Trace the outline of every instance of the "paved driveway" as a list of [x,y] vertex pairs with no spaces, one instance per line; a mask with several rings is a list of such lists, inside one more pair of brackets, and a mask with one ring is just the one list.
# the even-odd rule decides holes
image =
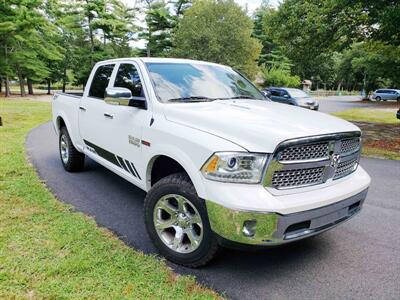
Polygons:
[[329,97],[325,97],[319,98],[320,107],[319,111],[327,113],[330,113],[342,111],[354,108],[368,108],[366,107],[374,108],[378,108],[382,109],[386,108],[396,110],[400,105],[395,101],[386,101],[382,102],[368,101],[362,101],[360,96],[331,96]]
[[[368,197],[361,214],[344,224],[319,236],[283,247],[254,252],[245,252],[226,250],[207,267],[196,270],[170,265],[177,273],[195,275],[200,283],[209,286],[233,299],[400,299],[400,161],[393,161],[373,159],[362,159],[361,164],[370,174],[373,180]],[[64,171],[59,160],[57,148],[57,139],[49,122],[32,130],[27,138],[26,145],[28,153],[41,178],[45,181],[52,192],[62,201],[73,205],[76,209],[94,217],[99,224],[112,230],[130,246],[148,253],[156,252],[145,231],[142,213],[142,206],[145,193],[106,169],[88,159],[84,172],[72,174]]]

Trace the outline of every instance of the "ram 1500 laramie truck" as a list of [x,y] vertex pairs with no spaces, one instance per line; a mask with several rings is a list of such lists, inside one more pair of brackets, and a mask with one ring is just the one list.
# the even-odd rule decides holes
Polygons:
[[62,164],[68,172],[83,170],[85,155],[147,192],[144,202],[145,225],[151,239],[162,255],[176,263],[192,267],[202,266],[212,259],[220,245],[274,246],[309,237],[330,229],[354,216],[361,210],[371,179],[359,164],[362,132],[355,125],[330,115],[272,102],[265,98],[251,82],[230,67],[206,62],[176,59],[140,58],[105,60],[95,65],[82,95],[55,94],[53,101],[53,122],[59,138],[59,151]]

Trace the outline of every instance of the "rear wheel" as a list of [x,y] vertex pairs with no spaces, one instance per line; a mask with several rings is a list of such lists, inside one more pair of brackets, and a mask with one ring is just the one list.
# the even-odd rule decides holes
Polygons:
[[204,265],[208,262],[216,255],[218,248],[218,243],[210,227],[206,207],[204,201],[197,196],[195,189],[188,176],[184,173],[176,173],[168,176],[160,180],[153,186],[147,195],[145,201],[145,220],[147,232],[160,253],[169,260],[175,263],[190,267],[198,267]]
[[397,102],[400,102],[400,97],[398,97],[397,100]]
[[60,129],[59,142],[59,149],[61,161],[65,170],[69,172],[74,172],[82,170],[84,166],[85,155],[77,150],[74,146],[67,130],[65,126]]

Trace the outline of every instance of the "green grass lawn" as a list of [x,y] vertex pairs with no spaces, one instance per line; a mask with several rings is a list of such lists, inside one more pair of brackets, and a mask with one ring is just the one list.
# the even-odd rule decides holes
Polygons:
[[[400,160],[400,153],[395,150],[390,150],[390,143],[399,143],[399,137],[397,131],[393,129],[400,125],[400,120],[396,118],[394,110],[389,110],[366,108],[356,108],[332,114],[336,116],[353,122],[361,122],[375,124],[373,127],[383,124],[388,126],[380,126],[379,128],[385,127],[378,133],[372,133],[368,128],[364,129],[362,128],[365,135],[367,136],[364,140],[362,151],[362,155],[368,157],[380,158],[396,160]],[[367,137],[372,134],[375,135],[375,140],[379,141],[379,143],[374,142]]]
[[367,122],[377,123],[390,124],[400,124],[400,120],[396,118],[396,113],[393,111],[384,110],[380,109],[362,108],[356,108],[340,112],[334,113],[332,114],[336,116],[350,121]]
[[27,161],[24,148],[25,137],[30,129],[50,119],[50,104],[28,101],[6,101],[0,99],[0,115],[3,119],[3,127],[0,127],[0,298],[42,298],[57,299],[61,298],[144,299],[204,299],[219,298],[217,294],[196,284],[193,277],[175,275],[162,260],[131,249],[106,229],[98,227],[93,219],[74,211],[71,207],[56,200],[37,176],[33,168]]
[[373,147],[363,146],[362,151],[362,155],[366,157],[378,158],[385,159],[396,160],[400,160],[400,153],[393,151],[389,151],[385,149]]

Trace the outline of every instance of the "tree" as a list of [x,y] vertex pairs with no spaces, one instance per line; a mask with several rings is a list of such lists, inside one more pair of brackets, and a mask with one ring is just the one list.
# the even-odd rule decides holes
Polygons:
[[294,76],[289,73],[288,71],[278,67],[272,67],[264,66],[263,68],[262,66],[262,71],[264,79],[264,86],[266,87],[270,86],[295,87],[299,87],[301,83],[299,76],[294,75]]
[[384,87],[388,88],[396,86],[400,86],[400,48],[392,45],[387,45],[377,42],[371,42],[367,43],[356,43],[348,50],[344,51],[339,62],[338,71],[338,77],[342,79],[345,87],[352,89],[356,88],[361,89],[365,89],[366,94],[375,89],[380,87]]
[[0,9],[1,14],[0,25],[0,38],[3,49],[4,61],[6,65],[6,82],[11,74],[17,75],[20,85],[20,90],[21,96],[25,96],[25,79],[38,81],[46,77],[50,73],[43,60],[55,61],[60,60],[62,56],[57,45],[53,42],[52,38],[56,33],[55,28],[43,14],[43,1],[39,0],[32,0],[20,1],[13,0],[5,2],[0,2]]
[[[314,80],[317,87],[321,82],[326,87],[342,86],[358,88],[365,83],[381,81],[394,82],[391,74],[396,73],[391,65],[386,63],[388,57],[371,55],[376,51],[363,50],[365,55],[359,65],[358,71],[354,70],[355,62],[348,56],[360,54],[361,48],[356,44],[361,43],[365,46],[374,44],[376,50],[377,44],[381,45],[379,52],[383,54],[383,47],[391,55],[400,44],[400,34],[398,27],[400,20],[400,2],[392,0],[302,0],[286,0],[274,12],[263,18],[264,22],[264,34],[272,39],[273,44],[279,47],[283,54],[290,59],[293,64],[292,72],[305,78]],[[374,63],[377,69],[366,71],[372,60],[376,62],[380,60],[380,64]],[[388,72],[376,72],[382,69],[381,65],[386,67]],[[394,59],[390,55],[392,63]],[[364,74],[360,78],[360,72]]]
[[252,36],[253,37],[259,40],[262,46],[260,55],[258,59],[258,65],[266,64],[267,56],[276,46],[273,41],[271,37],[268,35],[264,29],[264,23],[266,19],[270,18],[270,16],[277,12],[269,6],[269,3],[263,0],[261,5],[255,12],[253,17],[254,21],[254,26]]
[[257,72],[257,65],[255,61],[259,56],[261,46],[258,40],[251,37],[253,25],[252,21],[240,7],[232,0],[201,0],[194,2],[193,6],[186,10],[176,32],[174,43],[176,47],[173,52],[175,56],[209,61],[229,65],[235,68],[249,76],[254,78]]
[[279,48],[276,49],[265,55],[265,63],[261,67],[262,74],[264,79],[264,86],[274,86],[297,87],[300,85],[301,81],[299,77],[295,75],[291,75],[291,69],[293,65],[289,59],[285,56]]
[[149,4],[149,6],[146,12],[146,17],[145,19],[147,27],[138,35],[147,41],[146,50],[147,56],[162,57],[168,56],[171,51],[172,47],[172,31],[176,24],[176,20],[171,14],[165,2],[163,1],[157,1]]
[[[74,84],[79,85],[84,85],[94,64],[99,61],[111,58],[129,56],[131,52],[129,43],[134,39],[135,32],[137,28],[134,24],[135,10],[127,7],[121,1],[117,0],[108,1],[102,0],[81,0],[76,2],[74,6],[64,8],[78,19],[69,19],[60,18],[66,21],[59,24],[67,35],[71,35],[73,51],[72,55],[71,64],[75,79]],[[80,25],[75,26],[76,22]]]

